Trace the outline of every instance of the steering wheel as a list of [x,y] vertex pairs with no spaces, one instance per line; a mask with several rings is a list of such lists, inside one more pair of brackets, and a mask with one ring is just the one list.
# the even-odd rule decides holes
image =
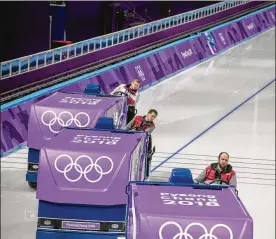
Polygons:
[[218,184],[217,182],[225,183],[225,184],[229,185],[227,182],[222,179],[216,179],[214,180],[213,180],[209,183],[208,184],[210,185],[215,183]]
[[[227,182],[222,179],[216,179],[214,180],[213,180],[209,183],[206,185],[210,185],[215,183],[216,182],[222,182],[226,184],[227,185],[229,185]],[[238,195],[238,191],[235,187],[234,189],[236,194]],[[205,184],[207,183],[202,183]]]
[[134,130],[139,131],[145,131],[140,127],[137,127],[133,128]]
[[124,92],[118,91],[120,92],[116,92],[112,95],[123,96],[128,96],[128,94]]

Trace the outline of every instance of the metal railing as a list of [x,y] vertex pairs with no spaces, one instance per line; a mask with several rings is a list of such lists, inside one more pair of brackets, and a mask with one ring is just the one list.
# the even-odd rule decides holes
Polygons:
[[137,26],[113,33],[105,35],[68,45],[50,50],[4,62],[1,63],[1,67],[0,78],[3,79],[35,70],[78,57],[110,47],[143,37],[181,25],[192,22],[229,9],[249,2],[251,1],[230,1],[226,2],[222,2],[188,12],[176,15],[149,23]]

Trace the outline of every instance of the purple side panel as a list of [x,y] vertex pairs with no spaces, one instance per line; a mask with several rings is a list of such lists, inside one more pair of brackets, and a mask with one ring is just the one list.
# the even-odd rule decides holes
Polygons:
[[[160,238],[159,235],[161,234],[163,238],[173,238],[181,232],[180,228],[184,231],[186,231],[190,238],[205,238],[201,236],[207,235],[207,233],[213,236],[213,238],[218,238],[229,239],[234,238],[253,239],[253,223],[247,220],[237,219],[237,220],[222,218],[216,218],[212,217],[208,218],[198,218],[196,219],[188,217],[184,218],[162,217],[158,217],[148,216],[141,215],[137,224],[139,226],[137,234],[136,239],[153,238]],[[206,234],[203,233],[206,229]]]
[[[234,192],[230,189],[214,191],[201,189],[199,194],[198,189],[194,189],[189,187],[176,187],[145,185],[131,184],[129,188],[129,212],[128,217],[129,221],[127,238],[135,238],[139,239],[150,238],[177,238],[177,235],[190,235],[186,238],[204,238],[204,233],[210,235],[215,238],[227,239],[234,238],[253,239],[253,221],[250,215],[247,214],[244,205],[236,197]],[[189,200],[189,195],[193,195],[193,200]],[[225,211],[227,211],[227,217],[225,217]]]
[[[185,42],[179,44],[146,57],[124,65],[91,78],[86,79],[63,88],[64,91],[71,92],[82,92],[88,83],[99,83],[106,94],[118,85],[128,83],[133,79],[137,78],[142,80],[142,87],[149,86],[159,80],[184,68],[192,65],[211,56],[212,54],[208,45],[207,38],[202,35]],[[223,27],[215,29],[211,33],[215,40],[216,46],[218,52],[222,51],[244,39],[258,33],[275,26],[275,9],[271,8],[270,9],[250,17]],[[32,104],[46,97],[42,95],[39,99],[34,99],[5,111],[1,112],[1,154],[8,151],[27,140],[27,133],[29,113]],[[53,94],[53,92],[46,95]]]
[[[139,176],[139,169],[136,162],[130,170],[131,157],[134,153],[134,149],[137,145],[141,145],[140,141],[146,141],[147,137],[146,133],[125,134],[106,131],[80,130],[71,130],[65,129],[42,148],[40,154],[38,177],[37,199],[44,200],[56,203],[84,204],[91,205],[110,205],[127,204],[128,197],[125,192],[129,179],[133,172]],[[143,163],[146,157],[145,153],[142,161],[140,157],[140,149],[139,147],[135,159]],[[69,170],[67,165],[71,162],[75,162],[78,166]],[[81,173],[80,168],[85,169],[85,173]],[[140,182],[144,177],[136,177]]]
[[230,46],[264,31],[274,26],[275,26],[275,8],[270,8],[270,9],[256,15],[251,16],[245,19],[243,19],[221,28],[218,28],[212,31],[212,34],[216,42],[216,48],[220,51],[226,49]]
[[23,74],[14,76],[3,80],[3,83],[8,81],[10,83],[1,85],[1,92],[5,92],[11,90],[15,87],[23,86],[27,84],[35,83],[35,82],[62,74],[80,67],[84,67],[85,65],[95,63],[102,60],[109,58],[109,59],[116,58],[120,54],[129,52],[149,44],[156,44],[157,41],[163,41],[164,39],[168,39],[177,34],[189,31],[192,29],[196,29],[209,24],[220,20],[241,11],[246,10],[259,5],[263,4],[263,2],[253,1],[252,2],[212,15],[206,18],[200,19],[192,22],[150,35],[121,44],[95,52],[92,52],[86,55],[72,59],[66,61],[33,71]]
[[199,56],[197,54],[195,50],[192,46],[195,46],[191,43],[195,40],[191,40],[193,41],[188,41],[180,45],[178,45],[175,47],[177,50],[178,54],[180,54],[180,59],[182,60],[184,67],[187,67],[195,63],[199,60]]
[[144,87],[154,82],[155,80],[155,79],[153,75],[150,71],[150,66],[148,63],[147,58],[143,58],[138,61],[131,62],[127,64],[127,68],[125,65],[124,68],[125,70],[128,74],[130,78],[128,79],[138,79],[142,81],[142,87]]
[[[129,155],[122,157],[122,153],[112,153],[112,158],[110,153],[105,155],[113,161],[113,165],[107,160],[101,160],[101,166],[105,172],[110,171],[110,168],[113,169],[110,173],[101,177],[93,170],[87,178],[79,176],[76,170],[68,173],[65,178],[64,174],[57,170],[57,168],[64,170],[64,166],[68,163],[68,157],[61,157],[59,161],[64,165],[58,165],[58,156],[63,155],[64,151],[59,149],[55,150],[42,148],[40,156],[40,168],[38,174],[38,182],[37,199],[60,203],[68,203],[93,205],[103,205],[122,204],[126,203],[127,199],[127,195],[124,193],[128,180],[128,171],[127,167],[129,162]],[[84,152],[73,152],[71,149],[68,155],[75,161],[83,155],[88,155],[95,160],[103,155],[97,151],[92,153],[87,150]],[[84,158],[78,161],[81,167],[87,167],[87,158],[81,157]],[[122,185],[119,190],[115,185]],[[91,183],[90,181],[95,181],[95,183]],[[56,163],[56,169],[54,162]],[[69,181],[70,179],[75,181]],[[125,182],[117,184],[119,182]],[[109,200],[112,198],[112,202]]]
[[28,135],[28,148],[38,149],[38,150],[59,133],[63,127],[88,128],[93,128],[95,125],[99,117],[106,116],[114,118],[115,125],[125,126],[124,121],[120,124],[118,122],[122,115],[122,114],[126,114],[126,97],[122,98],[112,97],[98,97],[89,95],[75,94],[56,93],[51,96],[37,103],[32,105],[28,126],[29,126]]

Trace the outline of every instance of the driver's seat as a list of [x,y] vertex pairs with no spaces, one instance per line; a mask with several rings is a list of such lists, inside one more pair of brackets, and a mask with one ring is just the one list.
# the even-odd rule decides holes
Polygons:
[[186,168],[174,168],[172,171],[171,176],[170,174],[169,182],[174,183],[178,183],[193,184],[194,182],[192,175],[191,170]]

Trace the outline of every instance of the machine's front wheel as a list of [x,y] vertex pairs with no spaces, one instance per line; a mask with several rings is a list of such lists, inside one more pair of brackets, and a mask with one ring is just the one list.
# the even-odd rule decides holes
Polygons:
[[28,182],[29,187],[33,189],[36,189],[37,187],[37,183],[35,182]]

